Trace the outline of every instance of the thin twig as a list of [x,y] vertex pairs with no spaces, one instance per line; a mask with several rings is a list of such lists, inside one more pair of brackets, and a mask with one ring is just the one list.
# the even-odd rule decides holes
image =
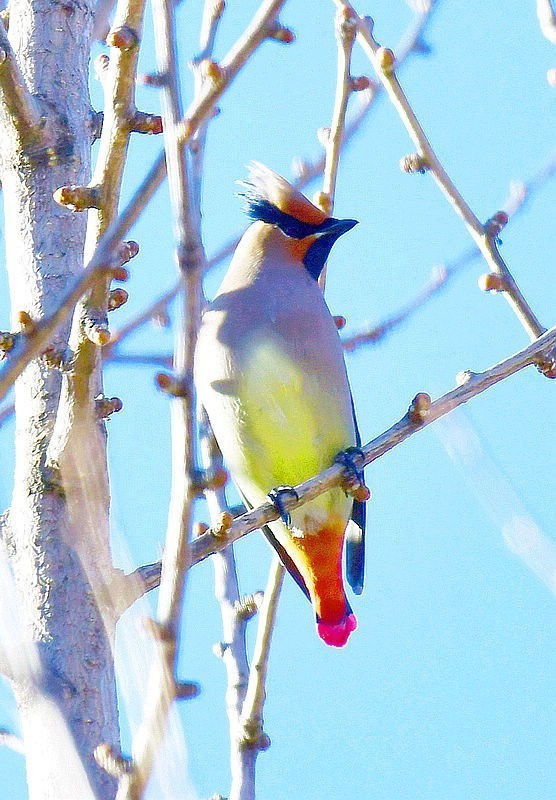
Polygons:
[[[0,399],[2,399],[29,362],[38,356],[49,343],[53,333],[71,311],[79,299],[84,294],[111,269],[114,258],[113,253],[158,189],[166,176],[165,153],[161,152],[124,210],[106,230],[86,268],[62,296],[58,306],[52,314],[41,319],[32,336],[21,337],[16,345],[6,357],[0,371]],[[187,111],[184,125],[180,127],[182,144],[193,136],[199,125],[212,113],[214,106],[224,91],[232,82],[249,57],[266,38],[268,28],[276,18],[285,0],[266,0],[246,30],[223,61],[220,81],[212,83],[211,90],[203,95],[202,101],[194,102]]]
[[269,740],[263,730],[263,708],[266,695],[265,688],[272,634],[275,626],[277,607],[283,581],[285,570],[278,557],[274,554],[262,604],[259,611],[259,623],[247,690],[241,714],[241,723],[244,747],[255,751],[255,755],[258,750],[265,749],[269,746]]
[[[180,291],[180,283],[178,282],[146,308],[146,309],[116,332],[112,338],[112,345],[119,343],[161,311],[166,312],[168,306]],[[419,14],[404,35],[397,51],[397,62],[399,67],[406,62],[410,55],[420,51],[419,46],[426,26],[438,4],[438,0],[428,7],[427,11]],[[373,106],[375,100],[383,90],[382,84],[374,83],[360,94],[361,99],[357,110],[345,127],[342,146],[346,147],[360,128],[362,123]],[[292,184],[301,191],[324,172],[326,154],[322,154],[312,160],[305,158],[295,158],[293,167],[296,177]],[[235,251],[242,235],[237,235],[224,245],[207,262],[206,267],[207,271],[219,265]]]
[[556,43],[556,12],[552,0],[537,0],[537,15],[542,33],[551,43]]
[[0,729],[0,745],[8,748],[20,754],[25,754],[25,749],[23,740],[15,734],[7,729]]
[[[428,281],[413,299],[375,325],[367,326],[342,339],[344,348],[348,353],[366,344],[376,344],[382,341],[387,335],[406,321],[430,300],[438,295],[461,270],[481,257],[481,252],[477,246],[472,246],[455,259],[447,263],[435,266]],[[531,197],[556,174],[556,156],[552,155],[538,171],[525,182],[517,181],[511,183],[509,195],[502,206],[510,221],[523,211]]]
[[338,54],[336,92],[331,126],[326,136],[325,153],[325,161],[322,191],[317,200],[318,206],[328,215],[332,216],[340,154],[343,142],[347,108],[349,99],[354,89],[354,83],[350,71],[351,57],[357,29],[356,17],[346,9],[340,7],[335,14],[335,30]]
[[153,18],[158,71],[164,77],[162,97],[164,138],[178,267],[185,290],[183,317],[175,338],[174,365],[175,378],[181,389],[172,400],[172,484],[157,613],[157,630],[165,632],[159,639],[159,657],[152,666],[142,720],[132,744],[133,768],[120,779],[117,800],[131,800],[142,796],[152,771],[156,755],[164,739],[171,704],[176,699],[178,682],[176,673],[179,633],[185,578],[189,564],[189,544],[192,520],[192,507],[197,492],[195,449],[195,398],[193,386],[193,356],[199,318],[203,259],[198,232],[192,222],[191,207],[186,161],[177,134],[177,124],[182,115],[178,79],[174,3],[170,0],[153,0]]
[[[502,277],[504,286],[503,293],[532,341],[545,331],[526,300],[498,250],[497,237],[501,227],[489,225],[495,219],[496,215],[484,225],[480,222],[447,173],[432,147],[396,76],[395,58],[392,51],[379,45],[372,35],[372,19],[359,17],[358,30],[358,40],[371,62],[416,147],[420,170],[425,169],[429,171],[453,207],[464,222],[470,234],[477,245],[491,270]],[[352,5],[344,0],[334,0],[337,7],[356,13]]]

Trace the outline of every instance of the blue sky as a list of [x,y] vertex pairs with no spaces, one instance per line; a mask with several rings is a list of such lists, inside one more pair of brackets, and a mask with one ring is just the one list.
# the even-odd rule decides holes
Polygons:
[[[444,424],[433,424],[366,470],[374,499],[370,502],[366,590],[352,602],[360,627],[342,651],[326,648],[316,636],[310,607],[291,580],[286,580],[273,643],[264,720],[273,746],[258,758],[258,796],[274,800],[298,795],[306,800],[371,797],[375,800],[500,800],[552,800],[555,791],[556,585],[553,404],[555,385],[530,368],[478,398]],[[478,217],[485,220],[501,206],[512,180],[527,180],[550,157],[553,147],[555,91],[546,81],[546,71],[556,63],[556,50],[540,33],[533,3],[441,0],[425,35],[432,53],[412,58],[400,74],[402,83],[439,157]],[[414,149],[392,106],[382,97],[341,159],[335,213],[361,222],[337,244],[330,259],[326,297],[332,311],[348,318],[347,333],[379,320],[416,295],[436,265],[456,258],[471,244],[467,233],[429,175],[403,175],[397,162]],[[208,136],[203,229],[208,256],[245,226],[234,180],[245,177],[245,164],[254,158],[289,177],[293,157],[319,155],[316,130],[330,121],[336,66],[332,2],[287,2],[281,19],[298,34],[294,46],[265,43],[225,96]],[[481,293],[476,280],[487,269],[476,261],[414,317],[379,344],[346,356],[362,435],[367,442],[402,416],[418,390],[437,396],[453,388],[457,371],[484,369],[526,345],[528,339],[502,296]],[[105,393],[122,397],[125,410],[109,422],[115,557],[128,568],[159,558],[165,530],[170,474],[169,403],[154,387],[152,367],[107,367]],[[211,651],[221,635],[210,561],[193,569],[188,582],[180,662],[180,675],[201,682],[202,696],[179,709],[188,748],[190,778],[200,798],[228,791],[229,777],[224,667]],[[553,254],[554,183],[547,182],[503,233],[502,253],[542,323],[554,325]],[[174,272],[166,186],[132,233],[142,250],[131,265],[130,302],[110,319],[116,329],[174,283]],[[249,593],[265,586],[271,552],[257,532],[237,545],[241,589]],[[406,3],[379,0],[355,6],[375,18],[375,36],[383,45],[394,46],[412,18]],[[195,52],[201,2],[190,0],[178,9],[185,96],[192,86],[184,64]],[[257,1],[229,2],[216,47],[220,58],[250,19]],[[127,197],[162,144],[158,138],[136,137],[126,175]],[[127,352],[169,353],[172,332],[147,325],[124,345]],[[0,770],[14,800],[25,798],[22,757],[0,749]],[[0,477],[0,511],[9,504],[12,425],[0,429],[3,468]],[[130,620],[123,619],[123,661],[141,663]],[[142,69],[151,72],[155,64],[147,11]],[[157,91],[140,86],[138,107],[158,111]],[[7,690],[0,711],[0,726],[17,724]],[[0,327],[7,326],[8,308],[5,278],[0,275]],[[356,47],[353,74],[373,73]],[[208,276],[205,291],[214,293],[223,269]],[[98,86],[92,86],[94,102],[100,103]]]

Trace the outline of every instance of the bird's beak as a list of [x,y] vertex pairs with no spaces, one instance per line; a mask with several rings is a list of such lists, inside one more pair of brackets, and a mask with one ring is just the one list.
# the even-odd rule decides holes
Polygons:
[[322,226],[318,232],[320,234],[329,236],[332,235],[336,239],[353,228],[358,222],[357,220],[349,219],[340,220],[333,218],[329,218]]

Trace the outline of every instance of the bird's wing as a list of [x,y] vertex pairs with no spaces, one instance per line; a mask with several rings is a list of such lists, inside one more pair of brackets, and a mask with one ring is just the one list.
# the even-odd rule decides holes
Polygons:
[[[266,538],[276,552],[285,568],[301,589],[310,602],[310,595],[304,580],[299,570],[291,558],[277,539],[272,532],[269,527],[265,525],[261,529]],[[247,500],[241,491],[237,489],[247,510],[252,510],[253,506]]]
[[[346,574],[348,582],[354,593],[358,595],[362,593],[364,584],[365,556],[366,503],[354,499],[350,522],[349,522],[346,531]],[[360,448],[361,440],[356,418],[353,397],[351,399],[356,441],[356,446]]]

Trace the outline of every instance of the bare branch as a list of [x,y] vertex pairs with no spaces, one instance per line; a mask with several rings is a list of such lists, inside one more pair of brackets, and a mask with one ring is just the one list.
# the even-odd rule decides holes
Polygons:
[[24,742],[20,737],[7,729],[1,728],[0,731],[0,746],[3,746],[23,755],[25,753]]
[[259,612],[259,623],[247,691],[242,710],[241,723],[244,747],[255,751],[267,749],[270,743],[268,736],[263,732],[263,707],[266,695],[265,688],[271,640],[275,623],[277,607],[285,571],[283,566],[278,557],[274,554],[262,605]]
[[[449,176],[435,153],[406,96],[397,78],[395,57],[392,51],[378,44],[372,34],[372,19],[359,17],[358,30],[358,40],[371,62],[417,149],[417,154],[421,167],[429,171],[453,207],[464,222],[469,232],[492,271],[503,278],[504,294],[532,341],[545,331],[523,295],[498,250],[497,243],[498,234],[505,223],[499,214],[494,215],[484,226],[477,218]],[[355,13],[351,4],[342,0],[333,0],[337,6]]]
[[556,43],[556,12],[552,0],[537,0],[537,15],[542,33],[551,43]]
[[[461,270],[481,257],[480,248],[473,246],[452,261],[436,266],[432,269],[430,278],[416,296],[407,303],[375,325],[367,326],[343,339],[343,345],[346,351],[350,352],[366,344],[375,344],[382,340],[393,330],[409,319],[412,315],[440,292]],[[517,181],[511,183],[509,195],[502,206],[510,221],[521,212],[534,194],[556,174],[556,156],[551,156],[545,163],[540,170],[525,182]]]
[[[349,99],[354,89],[354,82],[350,72],[351,56],[357,30],[357,24],[356,17],[344,8],[338,8],[335,18],[335,29],[338,51],[336,92],[331,126],[326,135],[324,175],[322,191],[315,199],[318,206],[328,215],[332,215],[339,160],[343,141],[347,108]],[[361,88],[368,88],[368,83]]]
[[186,292],[182,323],[176,335],[174,357],[175,379],[182,389],[172,398],[172,482],[164,556],[162,566],[157,614],[159,631],[165,632],[159,639],[159,655],[151,670],[142,721],[132,744],[133,762],[131,770],[120,778],[117,800],[141,797],[149,779],[157,753],[165,737],[170,706],[177,696],[178,685],[176,663],[182,600],[189,561],[189,543],[192,519],[192,507],[197,492],[195,461],[195,398],[193,384],[193,357],[200,310],[201,284],[203,259],[196,254],[202,249],[197,230],[193,227],[186,161],[177,134],[177,124],[182,114],[178,83],[174,5],[172,0],[153,0],[153,18],[158,71],[163,76],[162,97],[164,139],[178,266]]
[[29,91],[18,65],[3,23],[0,19],[0,117],[5,133],[13,124],[18,140],[17,150],[29,156],[31,152],[42,144],[47,144],[44,140],[44,127],[39,108],[35,99]]
[[[165,313],[169,304],[177,296],[182,284],[178,282],[150,305],[146,309],[116,332],[112,338],[112,345],[121,341],[160,312]],[[438,2],[429,5],[426,11],[418,15],[404,36],[397,51],[397,62],[400,67],[412,53],[416,53],[425,28]],[[360,93],[359,107],[345,127],[342,147],[346,147],[360,128],[362,123],[373,106],[376,98],[383,90],[382,84],[374,83]],[[323,174],[326,156],[324,153],[313,160],[298,158],[294,160],[294,172],[298,175],[293,184],[296,188],[302,190],[315,179]],[[221,263],[234,252],[241,236],[236,236],[220,248],[206,263],[207,271]],[[196,137],[192,144],[196,144]]]
[[[12,350],[0,368],[0,400],[28,363],[39,355],[48,343],[53,333],[62,322],[83,294],[99,281],[110,268],[114,250],[150,201],[166,176],[165,154],[161,152],[127,206],[117,219],[108,226],[85,270],[61,298],[59,306],[52,314],[41,319],[34,336]],[[231,83],[251,55],[267,36],[267,30],[275,20],[285,0],[267,0],[262,5],[243,35],[239,39],[222,62],[219,81],[213,81],[200,99],[192,103],[180,127],[180,140],[182,144],[192,137],[199,126],[212,112],[214,105],[225,90]]]

